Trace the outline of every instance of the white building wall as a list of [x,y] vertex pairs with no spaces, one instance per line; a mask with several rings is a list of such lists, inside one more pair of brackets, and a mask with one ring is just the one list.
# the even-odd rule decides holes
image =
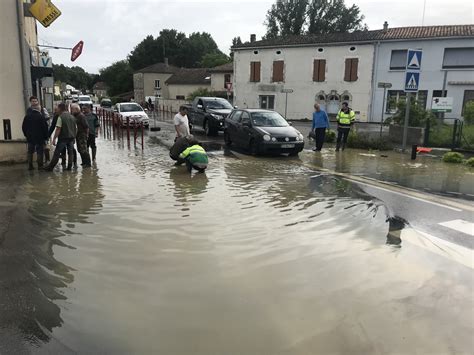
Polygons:
[[[374,45],[370,44],[350,44],[348,45],[299,47],[293,48],[253,49],[236,51],[234,55],[234,104],[240,107],[253,108],[259,107],[259,95],[275,95],[275,110],[284,116],[285,108],[285,94],[280,92],[283,88],[295,90],[288,96],[287,119],[298,119],[311,118],[316,95],[323,90],[327,96],[334,90],[340,95],[345,91],[349,92],[352,97],[350,104],[353,110],[357,112],[357,119],[361,121],[367,121],[371,94]],[[345,58],[359,58],[358,71],[358,80],[354,82],[344,82]],[[313,82],[313,59],[326,59],[326,77],[324,82]],[[277,60],[284,60],[284,75],[285,81],[281,83],[271,83],[273,62]],[[251,61],[261,61],[261,81],[257,83],[250,82],[250,65]],[[323,48],[323,52],[319,52],[317,48]],[[349,47],[356,47],[352,52]],[[258,51],[257,55],[253,51]]]
[[2,0],[0,3],[0,100],[0,162],[5,161],[25,160],[26,148],[25,144],[4,140],[3,120],[10,119],[11,123],[12,141],[23,141],[24,138],[21,127],[25,113],[25,104],[23,92],[22,66],[18,34],[16,0]]
[[226,74],[230,74],[230,81],[232,84],[233,80],[233,74],[231,73],[212,73],[211,76],[211,91],[224,91],[227,89],[224,87],[225,81],[225,76]]
[[[382,113],[383,89],[377,89],[377,82],[388,82],[393,84],[391,90],[404,90],[405,70],[390,70],[390,63],[392,50],[403,49],[423,49],[419,90],[428,90],[427,108],[430,108],[433,95],[433,90],[442,90],[443,86],[444,71],[442,67],[445,48],[460,47],[474,47],[474,39],[443,39],[416,41],[383,42],[380,44],[376,66],[375,88],[371,121],[380,122]],[[453,112],[444,114],[446,118],[459,118],[461,114],[464,95],[464,90],[474,90],[474,69],[448,69],[446,90],[448,97],[453,97]],[[453,85],[449,82],[470,82],[470,84],[464,85]],[[384,119],[392,115],[386,113],[384,107]]]
[[167,88],[169,96],[168,98],[171,99],[176,99],[176,96],[184,96],[185,99],[193,92],[201,88],[206,88],[210,91],[210,84],[206,85],[206,84],[197,85],[167,84]]

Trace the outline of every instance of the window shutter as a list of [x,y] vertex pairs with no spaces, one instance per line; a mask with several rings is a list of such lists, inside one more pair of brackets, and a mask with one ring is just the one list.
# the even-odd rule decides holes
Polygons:
[[322,59],[323,60],[319,60],[319,75],[318,73],[319,80],[317,81],[324,82],[325,80],[325,74],[326,60]]
[[260,62],[254,62],[255,64],[255,68],[254,66],[255,72],[255,80],[253,81],[257,82],[260,82],[260,78],[261,64]]
[[344,81],[348,81],[349,82],[353,81],[357,81],[358,77],[357,75],[358,69],[358,58],[346,58],[345,62],[345,66]]
[[260,62],[251,62],[250,65],[250,81],[253,82],[259,82],[260,80]]
[[351,72],[350,77],[351,75],[351,81],[357,81],[358,77],[358,58],[353,58],[351,61]]
[[351,60],[350,58],[346,58],[345,61],[345,68],[344,77],[344,81],[350,81],[351,67]]
[[273,64],[273,76],[272,81],[275,82],[283,82],[284,80],[283,72],[284,66],[284,61],[274,61]]

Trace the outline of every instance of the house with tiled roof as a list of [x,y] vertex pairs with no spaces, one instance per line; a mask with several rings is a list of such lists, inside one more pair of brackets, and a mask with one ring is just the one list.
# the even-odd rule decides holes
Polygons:
[[169,94],[165,83],[172,75],[181,69],[169,64],[166,57],[164,63],[156,63],[136,71],[133,76],[134,92],[134,98],[136,102],[144,102],[150,97],[161,97],[168,98]]
[[214,92],[219,93],[220,96],[224,97],[228,94],[228,98],[232,97],[233,89],[232,84],[233,86],[233,74],[234,70],[233,65],[233,61],[210,69],[209,71],[211,74],[211,90]]
[[211,89],[211,75],[208,68],[182,68],[175,73],[165,82],[169,96],[167,97],[170,99],[184,100],[193,92],[201,88]]
[[[314,103],[319,102],[329,114],[336,115],[342,102],[347,101],[356,113],[358,120],[379,122],[381,118],[393,113],[393,103],[402,98],[405,78],[404,65],[408,48],[423,49],[419,90],[415,96],[426,108],[430,108],[432,98],[440,94],[444,84],[448,96],[453,97],[454,104],[453,111],[445,116],[455,118],[460,117],[466,100],[473,98],[474,80],[474,25],[434,26],[390,28],[386,22],[383,29],[377,30],[302,36],[294,36],[257,41],[253,34],[250,41],[234,47],[234,104],[243,107],[256,107],[273,109],[283,114],[286,105],[289,119],[311,118]],[[386,92],[385,107],[383,89],[378,88],[378,82],[392,83],[392,88]]]

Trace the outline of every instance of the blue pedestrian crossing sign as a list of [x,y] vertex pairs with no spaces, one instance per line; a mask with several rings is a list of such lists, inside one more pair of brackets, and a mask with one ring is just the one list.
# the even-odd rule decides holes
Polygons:
[[407,58],[406,69],[409,70],[420,70],[421,68],[422,51],[420,50],[409,49],[407,53]]
[[406,72],[405,83],[405,87],[404,91],[407,92],[417,92],[419,88],[420,73],[418,72],[412,72],[408,71]]

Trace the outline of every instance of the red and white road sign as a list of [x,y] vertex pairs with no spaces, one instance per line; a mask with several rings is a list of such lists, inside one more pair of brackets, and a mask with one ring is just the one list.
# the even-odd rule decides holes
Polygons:
[[81,55],[84,43],[81,39],[74,47],[73,47],[71,55],[71,61],[74,61]]
[[232,91],[232,83],[231,82],[227,82],[226,85],[227,91]]

